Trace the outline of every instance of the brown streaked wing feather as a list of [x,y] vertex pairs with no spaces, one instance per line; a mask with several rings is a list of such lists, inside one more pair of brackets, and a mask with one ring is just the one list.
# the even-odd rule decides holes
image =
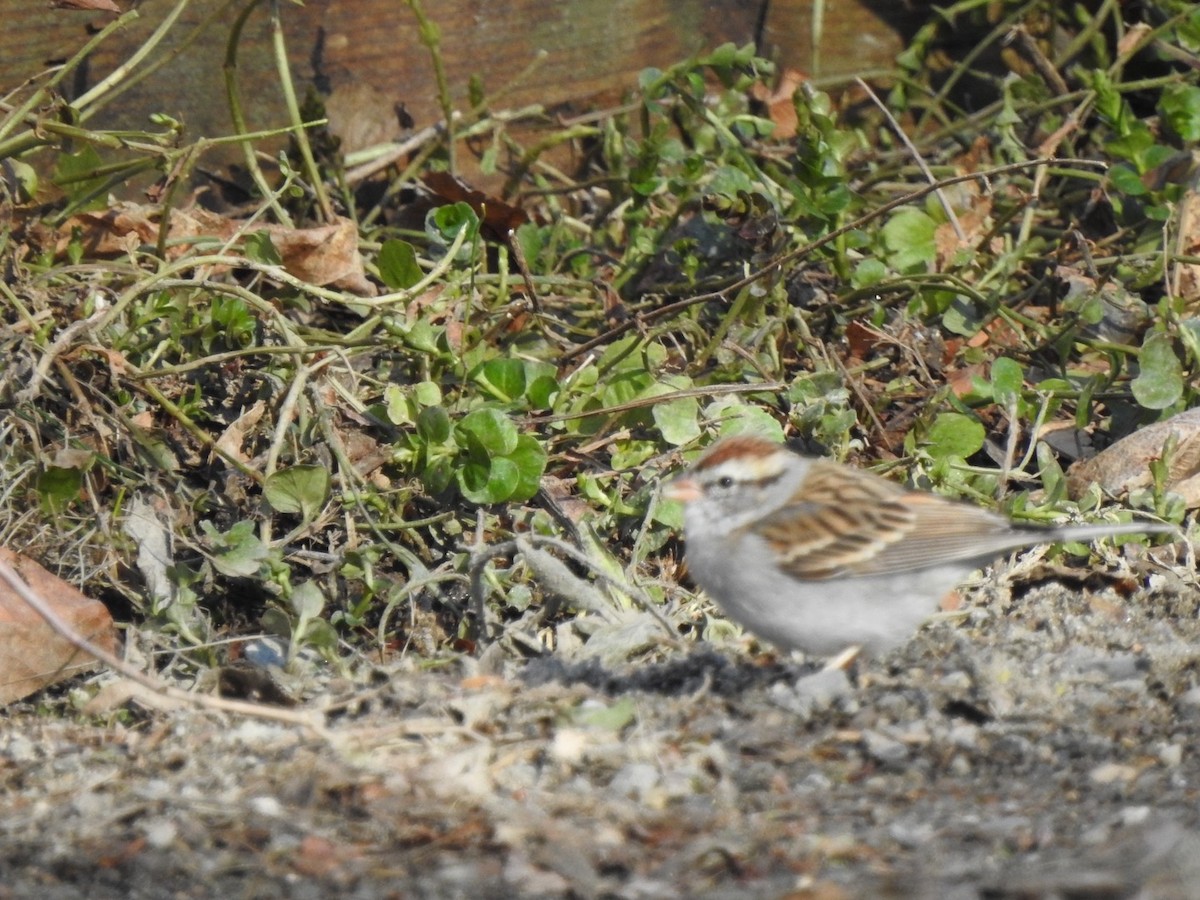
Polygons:
[[764,520],[762,534],[782,556],[784,570],[794,577],[807,580],[908,571],[940,563],[981,558],[1035,540],[992,512],[922,492],[912,491],[866,472],[847,470],[833,463],[815,463],[792,501]]
[[1038,542],[1036,532],[1015,528],[1007,519],[973,505],[950,500],[930,494],[914,491],[907,494],[904,504],[915,516],[912,532],[903,542],[887,546],[857,574],[908,571],[940,563],[976,560],[984,560],[1014,547]]
[[903,488],[869,473],[857,472],[833,463],[815,462],[789,502],[764,520],[760,527],[763,536],[779,554],[783,570],[797,579],[816,580],[842,575],[865,574],[873,570],[872,562],[890,546],[911,534],[917,517],[900,499],[907,493]]

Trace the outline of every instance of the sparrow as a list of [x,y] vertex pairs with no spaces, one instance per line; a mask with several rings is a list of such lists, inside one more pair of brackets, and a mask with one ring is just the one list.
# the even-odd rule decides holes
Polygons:
[[1173,532],[1173,525],[1140,522],[1049,527],[1019,524],[982,508],[902,486],[871,473],[828,460],[803,456],[762,437],[743,435],[717,441],[688,471],[664,485],[663,496],[683,504],[686,559],[694,580],[734,620],[753,633],[781,647],[826,657],[857,646],[863,656],[878,656],[904,643],[938,607],[938,602],[972,572],[1007,551],[1036,544],[1091,540],[1120,534]]

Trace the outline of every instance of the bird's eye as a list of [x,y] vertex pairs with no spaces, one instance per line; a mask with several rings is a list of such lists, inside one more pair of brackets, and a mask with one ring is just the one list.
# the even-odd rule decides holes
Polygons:
[[724,489],[732,488],[736,480],[731,476],[726,475],[719,478],[716,483],[719,488]]

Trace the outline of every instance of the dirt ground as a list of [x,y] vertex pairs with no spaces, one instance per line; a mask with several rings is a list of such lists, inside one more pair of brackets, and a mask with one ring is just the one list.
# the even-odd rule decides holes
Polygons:
[[1111,583],[984,590],[955,621],[934,622],[899,653],[861,666],[852,684],[843,673],[751,654],[744,644],[669,651],[660,662],[612,668],[594,660],[549,656],[524,662],[499,652],[440,665],[408,658],[360,683],[330,681],[316,703],[357,698],[330,716],[328,734],[198,711],[140,712],[132,724],[106,727],[35,715],[30,705],[9,710],[0,738],[3,814],[0,818],[0,898],[320,897],[903,898],[1200,898],[1200,592],[1163,574],[1129,597]]

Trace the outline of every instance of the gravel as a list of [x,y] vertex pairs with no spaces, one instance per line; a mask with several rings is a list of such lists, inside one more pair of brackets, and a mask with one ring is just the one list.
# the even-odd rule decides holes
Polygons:
[[329,717],[328,735],[192,710],[134,713],[126,725],[46,717],[29,705],[10,708],[0,741],[4,815],[0,817],[0,898],[376,897],[837,898],[1197,898],[1200,883],[1200,593],[1173,588],[1124,596],[1047,584],[948,622],[934,623],[891,657],[858,665],[854,674],[748,653],[746,645],[695,646],[635,664],[556,656],[488,665],[464,657],[435,669],[397,659],[381,687],[343,685],[357,700]]

